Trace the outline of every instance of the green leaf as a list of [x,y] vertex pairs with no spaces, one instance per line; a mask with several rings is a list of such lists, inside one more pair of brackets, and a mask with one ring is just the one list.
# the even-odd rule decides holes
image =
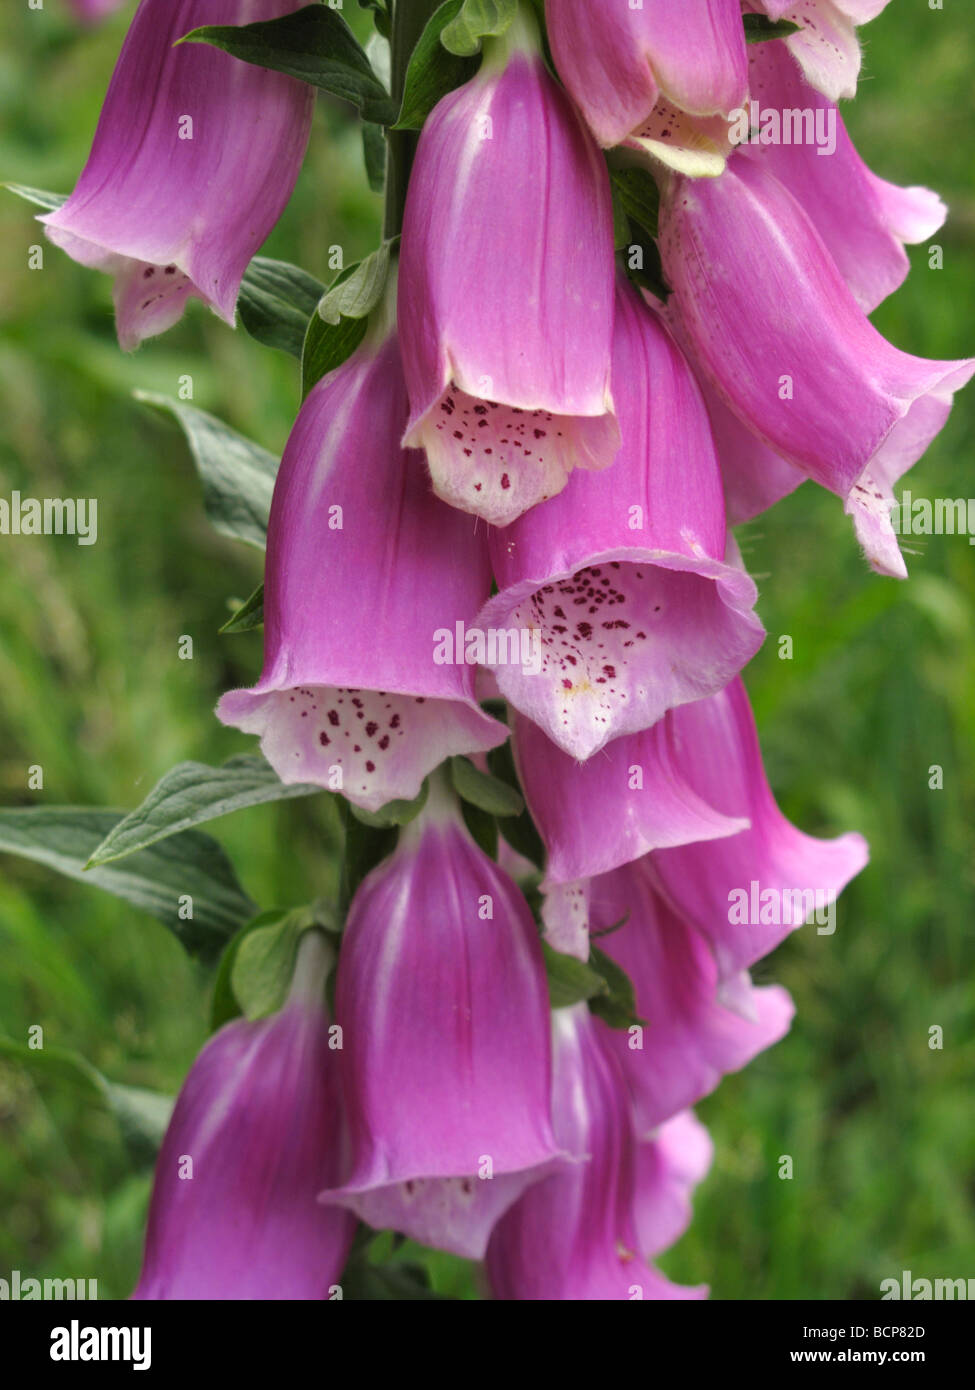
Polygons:
[[362,126],[363,156],[368,185],[373,192],[382,193],[385,187],[386,152],[386,142],[382,127],[365,121]]
[[387,803],[374,813],[348,802],[349,814],[362,825],[377,829],[400,827],[410,822],[419,814],[426,802],[429,788],[425,779],[417,797],[411,800],[397,799]]
[[447,51],[457,56],[472,56],[480,51],[482,37],[498,37],[506,32],[518,10],[518,0],[465,0],[459,13],[443,30],[441,41]]
[[589,965],[574,957],[556,951],[543,940],[542,947],[549,988],[551,1008],[566,1007],[584,1001],[590,1001],[597,996],[608,994],[608,986],[603,976]]
[[309,321],[302,356],[302,393],[304,398],[321,378],[337,368],[352,355],[364,339],[368,325],[366,319],[343,318],[337,325],[326,324],[315,312]]
[[244,603],[237,610],[227,622],[218,629],[219,633],[226,634],[248,631],[262,626],[264,621],[264,586],[263,581]]
[[591,945],[589,967],[601,976],[607,988],[589,999],[589,1008],[611,1027],[618,1029],[625,1029],[644,1022],[637,1014],[634,988],[626,972],[613,960],[596,946]]
[[658,229],[659,201],[659,188],[652,174],[645,169],[633,167],[611,169],[611,186],[615,208],[617,202],[624,214],[643,228],[650,237],[656,237]]
[[474,57],[464,57],[448,52],[441,41],[441,35],[446,25],[456,18],[463,5],[463,0],[446,0],[430,18],[412,53],[406,74],[402,104],[395,128],[403,130],[421,129],[430,112],[447,93],[466,82],[476,73],[480,62]]
[[241,1008],[231,986],[232,972],[237,953],[244,938],[253,931],[282,920],[287,914],[287,910],[272,909],[259,914],[239,928],[223,949],[214,977],[210,1014],[210,1030],[215,1033],[224,1023],[241,1016]]
[[373,11],[373,18],[377,31],[388,40],[390,36],[391,24],[389,10],[385,0],[358,0],[359,8]]
[[377,305],[385,288],[389,270],[391,251],[396,242],[392,239],[383,242],[377,250],[362,261],[344,269],[322,297],[316,313],[309,320],[302,358],[303,395],[307,395],[319,379],[343,363],[359,346],[366,334],[368,316]]
[[[519,816],[502,818],[499,823],[500,834],[510,846],[536,866],[542,868],[546,858],[544,843],[526,807]],[[499,747],[488,752],[487,757],[490,770],[494,777],[517,791],[518,783],[510,740]]]
[[17,196],[48,211],[54,211],[66,202],[68,195],[57,194],[14,183],[6,183],[2,186]]
[[324,285],[313,275],[289,263],[258,256],[252,259],[242,280],[238,302],[238,309],[242,323],[251,336],[266,345],[286,352],[300,360],[309,317],[314,311],[324,291]]
[[749,13],[742,16],[747,43],[755,43],[785,37],[800,30],[801,25],[785,19],[772,20],[766,15]]
[[496,818],[469,801],[461,801],[460,805],[462,817],[469,832],[475,842],[490,859],[496,859],[498,844],[498,824]]
[[349,1263],[342,1275],[343,1298],[348,1301],[454,1301],[447,1295],[440,1295],[431,1290],[426,1272],[421,1266],[403,1263],[390,1266],[373,1265],[363,1258]]
[[[82,807],[33,807],[0,810],[0,850],[38,862],[78,881],[105,890],[156,917],[175,933],[189,954],[208,960],[216,958],[227,938],[255,912],[255,905],[239,885],[232,864],[219,844],[201,831],[187,830],[131,855],[122,867],[104,866],[88,870],[84,866],[122,817],[115,811]],[[191,898],[192,917],[181,917],[180,912]]]
[[279,461],[275,456],[229,428],[226,424],[205,412],[158,394],[139,390],[134,393],[136,399],[158,410],[172,414],[183,429],[203,485],[205,510],[211,523],[218,532],[264,549],[271,498]]
[[365,53],[339,12],[327,5],[313,4],[274,20],[239,26],[225,25],[200,27],[185,35],[179,42],[207,42],[246,62],[283,72],[350,102],[359,109],[364,119],[383,125],[390,125],[396,118],[395,105],[371,66]]
[[450,772],[454,790],[465,801],[474,805],[491,816],[508,817],[521,815],[525,808],[525,803],[520,793],[515,788],[498,778],[480,771],[465,757],[455,756],[450,759]]
[[[669,296],[671,290],[664,279],[661,259],[656,241],[638,224],[633,219],[629,219],[630,236],[627,244],[622,251],[627,275],[640,287],[648,289],[659,299],[665,302]],[[631,253],[638,248],[641,254],[642,266],[631,265]]]
[[260,755],[237,755],[218,767],[191,761],[179,764],[167,772],[138,807],[122,819],[93,853],[88,868],[118,860],[188,828],[250,806],[316,794],[323,789],[313,784],[284,784],[270,765]]
[[172,1098],[144,1088],[111,1082],[75,1050],[46,1045],[35,1049],[0,1035],[0,1057],[20,1064],[41,1081],[48,1079],[67,1084],[92,1102],[110,1110],[118,1121],[124,1138],[135,1156],[142,1162],[151,1163],[165,1133],[173,1107]]
[[293,975],[300,937],[312,924],[306,909],[286,913],[279,921],[250,930],[241,940],[230,969],[230,985],[245,1017],[252,1021],[278,1012],[287,997]]
[[391,852],[396,843],[398,832],[397,827],[368,824],[360,816],[367,813],[354,814],[350,803],[340,796],[338,802],[340,818],[345,830],[345,840],[341,864],[341,904],[343,908],[347,907],[359,885],[369,872]]
[[343,318],[365,319],[377,305],[383,293],[388,276],[392,241],[383,241],[377,250],[351,268],[346,275],[338,278],[322,297],[317,307],[318,316],[328,325],[337,326]]

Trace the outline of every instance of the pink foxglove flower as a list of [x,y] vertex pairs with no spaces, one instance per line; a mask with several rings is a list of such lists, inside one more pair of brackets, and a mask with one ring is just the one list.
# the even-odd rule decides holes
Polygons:
[[208,44],[173,45],[197,25],[274,19],[297,8],[296,0],[141,0],[108,88],[89,159],[71,196],[62,207],[42,217],[49,238],[81,264],[112,273],[119,344],[128,351],[180,319],[188,297],[198,297],[233,326],[239,286],[247,264],[269,234],[294,189],[308,139],[314,99],[314,89],[290,77],[237,60]]
[[873,19],[886,7],[888,0],[749,0],[748,8],[762,11],[773,20],[784,19],[800,25],[799,31],[788,36],[784,41],[800,65],[809,83],[833,101],[855,96],[861,61],[860,45],[856,33],[856,27]]
[[567,753],[580,760],[589,759],[613,739],[648,728],[674,706],[718,692],[753,657],[765,635],[753,610],[757,592],[729,543],[719,469],[706,410],[693,374],[666,329],[634,290],[622,283],[617,294],[612,373],[623,446],[616,461],[604,474],[576,472],[560,496],[541,504],[490,539],[497,594],[489,600],[477,622],[482,631],[507,630],[530,636],[537,660],[527,666],[499,649],[503,662],[489,660],[502,695],[540,726]]
[[664,1121],[711,1092],[726,1074],[740,1070],[757,1054],[780,1040],[788,1030],[795,1009],[787,992],[779,986],[753,987],[747,975],[733,982],[733,989],[720,987],[716,962],[706,937],[683,920],[658,896],[645,859],[592,881],[589,918],[593,930],[623,924],[598,940],[599,947],[623,967],[634,986],[637,1015],[646,1022],[635,1032],[602,1027],[604,1042],[615,1054],[631,1088],[638,1130],[648,1134]]
[[471,82],[442,98],[423,128],[409,187],[402,238],[399,314],[411,410],[405,444],[425,448],[435,491],[452,504],[501,526],[562,489],[573,468],[601,469],[611,464],[620,443],[609,388],[613,293],[613,235],[609,184],[604,162],[567,97],[548,74],[523,10],[502,40],[488,41],[481,69]]
[[[673,738],[681,753],[681,769],[688,785],[719,812],[749,819],[749,827],[726,839],[659,850],[648,861],[659,884],[677,915],[702,933],[710,942],[723,980],[732,980],[772,949],[813,912],[824,918],[847,882],[862,870],[868,859],[868,847],[860,834],[848,833],[827,841],[800,832],[779,810],[765,776],[753,715],[743,683],[736,679],[722,694],[672,712]],[[813,929],[828,931],[828,921]]]
[[556,748],[532,722],[519,715],[513,718],[513,747],[520,781],[528,807],[547,849],[546,888],[570,884],[611,870],[656,849],[733,835],[747,827],[746,812],[722,813],[691,784],[684,772],[685,751],[674,738],[673,712],[648,730],[612,742],[598,755],[582,765]]
[[661,205],[661,253],[683,335],[726,403],[767,446],[844,500],[869,560],[881,573],[906,574],[890,521],[894,482],[917,460],[949,417],[953,394],[975,373],[975,360],[932,362],[897,350],[878,333],[860,309],[814,225],[797,201],[761,162],[739,153],[719,180],[695,181],[673,177]]
[[921,187],[899,187],[876,176],[860,158],[835,105],[809,86],[787,48],[779,42],[753,44],[749,57],[751,110],[759,120],[743,153],[762,161],[797,199],[819,233],[862,309],[867,314],[902,284],[910,268],[904,245],[926,241],[941,227],[948,210],[934,191]]
[[348,1213],[318,1205],[317,1192],[336,1178],[341,1157],[339,1051],[331,1049],[323,986],[334,955],[316,930],[302,936],[291,994],[280,1014],[254,1022],[236,1020],[225,1025],[204,1047],[181,1090],[158,1160],[149,1217],[144,1264],[134,1298],[161,1300],[325,1300],[340,1277],[356,1225]]
[[275,487],[269,527],[265,589],[265,665],[255,687],[227,693],[217,711],[224,722],[260,736],[262,750],[284,782],[316,782],[373,811],[392,799],[416,797],[426,774],[449,755],[489,749],[505,741],[507,729],[481,711],[474,697],[472,665],[436,662],[436,633],[472,619],[489,592],[490,572],[484,527],[431,495],[421,454],[399,448],[407,405],[396,339],[376,325],[356,355],[318,383],[305,401],[289,439]]
[[[554,1062],[553,1111],[557,1139],[577,1160],[530,1187],[496,1225],[487,1252],[487,1270],[495,1298],[524,1301],[581,1300],[681,1300],[706,1298],[707,1289],[676,1286],[646,1262],[651,1249],[641,1247],[641,1236],[648,1236],[656,1254],[663,1230],[674,1225],[672,1179],[644,1156],[633,1127],[624,1079],[615,1058],[602,1048],[595,1021],[584,1004],[553,1013]],[[688,1163],[693,1181],[700,1171],[700,1146]],[[660,1220],[655,1224],[651,1208],[659,1203]]]
[[429,1244],[479,1258],[496,1217],[551,1164],[561,1161],[551,1128],[549,1007],[545,974],[537,933],[524,898],[508,877],[469,837],[453,797],[434,780],[426,808],[401,833],[397,850],[365,879],[353,901],[342,946],[336,988],[336,1015],[343,1036],[343,1079],[351,1146],[351,1170],[340,1185],[322,1197],[344,1203],[373,1226],[391,1226]]
[[739,0],[647,0],[639,5],[623,0],[545,0],[548,31],[556,68],[602,146],[625,144],[642,150],[687,175],[719,175],[730,147],[726,117],[744,104],[747,91],[746,45]]

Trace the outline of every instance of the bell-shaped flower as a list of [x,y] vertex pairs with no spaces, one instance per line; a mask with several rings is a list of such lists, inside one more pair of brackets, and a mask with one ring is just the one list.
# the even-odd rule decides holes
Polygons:
[[[553,1012],[553,1115],[557,1139],[577,1160],[531,1186],[497,1223],[488,1246],[486,1268],[495,1298],[522,1301],[669,1300],[704,1299],[707,1289],[676,1286],[646,1262],[649,1251],[641,1248],[641,1233],[660,1235],[646,1207],[656,1198],[670,1207],[672,1195],[643,1155],[632,1124],[625,1082],[615,1058],[603,1049],[595,1021],[584,1004]],[[672,1208],[662,1218],[673,1225]]]
[[225,1025],[204,1047],[181,1090],[158,1158],[141,1276],[133,1298],[151,1300],[326,1300],[340,1278],[356,1224],[345,1211],[323,1208],[316,1199],[323,1185],[335,1180],[342,1158],[339,1063],[325,1010],[324,982],[334,954],[314,929],[301,937],[291,994],[279,1014],[254,1022],[236,1020]]
[[800,65],[809,83],[832,101],[855,97],[861,62],[861,53],[855,27],[874,19],[886,6],[889,0],[748,0],[747,8],[762,11],[772,20],[784,19],[799,25],[799,31],[786,36],[784,42]]
[[835,902],[842,889],[868,861],[868,845],[858,833],[848,833],[827,841],[800,832],[779,810],[765,776],[753,715],[743,684],[738,679],[719,695],[672,712],[669,718],[683,776],[695,793],[723,814],[747,818],[749,827],[726,839],[663,849],[651,855],[649,863],[659,886],[680,920],[699,930],[711,944],[722,980],[731,988],[740,972],[773,949],[789,932],[815,917],[815,931],[828,935],[835,927]]
[[371,1225],[392,1227],[428,1244],[479,1258],[494,1221],[525,1187],[562,1160],[552,1132],[550,1036],[547,985],[537,931],[524,898],[509,878],[470,838],[452,795],[433,778],[426,808],[402,830],[396,851],[365,879],[352,902],[340,956],[334,1005],[343,1040],[343,1081],[351,1151],[349,1172],[322,1200],[343,1203]]
[[898,575],[906,573],[890,520],[894,482],[918,459],[949,417],[953,394],[975,373],[975,360],[929,361],[899,351],[880,335],[861,310],[812,221],[786,187],[759,161],[738,153],[719,180],[693,181],[673,176],[662,198],[660,248],[684,338],[726,403],[767,446],[844,500],[869,559],[880,572]]
[[547,25],[555,67],[603,147],[627,144],[690,176],[719,175],[730,148],[727,117],[744,104],[747,90],[746,44],[739,0],[648,0],[643,4],[601,0],[546,0]]
[[512,716],[513,746],[520,784],[530,812],[547,850],[545,889],[592,878],[657,849],[734,835],[748,825],[747,812],[720,812],[709,798],[700,796],[683,771],[685,752],[674,739],[673,712],[648,730],[616,740],[584,764],[558,750],[532,722],[519,715]]
[[440,659],[443,634],[472,619],[491,588],[485,529],[431,495],[421,454],[399,448],[407,406],[397,342],[379,322],[353,357],[319,382],[306,399],[288,441],[274,491],[269,527],[265,589],[265,662],[261,678],[252,689],[228,692],[217,707],[222,721],[260,736],[264,753],[284,782],[316,782],[373,811],[394,798],[415,798],[427,773],[450,755],[486,750],[503,742],[508,730],[482,712],[474,697],[474,666]]
[[409,185],[402,237],[399,314],[411,410],[405,444],[425,448],[435,491],[447,502],[501,526],[562,489],[573,468],[599,469],[611,464],[620,443],[609,388],[613,293],[613,232],[609,183],[604,161],[566,95],[548,74],[524,6],[503,38],[485,41],[482,68],[470,82],[444,97],[424,124]]
[[819,233],[862,309],[868,314],[903,282],[910,268],[904,245],[926,241],[940,228],[948,211],[937,194],[923,187],[899,187],[876,176],[860,158],[835,105],[809,85],[787,47],[779,42],[752,44],[749,55],[751,139],[741,152],[760,160],[796,198]]
[[721,479],[707,413],[692,371],[657,316],[631,287],[620,282],[613,342],[613,381],[622,439],[621,453],[606,473],[575,473],[562,493],[491,536],[493,569],[499,592],[487,602],[477,622],[483,632],[512,638],[488,644],[487,660],[504,698],[539,725],[560,748],[579,760],[589,759],[613,739],[648,728],[674,706],[718,692],[742,669],[760,647],[765,632],[753,611],[757,590],[728,541]]
[[248,263],[276,223],[294,188],[309,136],[315,90],[290,77],[236,59],[208,44],[174,44],[197,25],[271,20],[298,8],[295,0],[142,0],[129,30],[106,95],[90,155],[73,193],[61,207],[41,218],[50,239],[79,263],[113,274],[116,323],[120,345],[127,351],[171,326],[181,317],[187,298],[198,297],[233,326],[239,286]]
[[717,964],[706,938],[693,926],[681,919],[657,893],[645,859],[594,880],[590,887],[590,929],[617,928],[599,937],[599,947],[624,968],[634,987],[637,1016],[645,1022],[622,1031],[601,1024],[604,1044],[614,1052],[631,1089],[638,1132],[647,1135],[663,1122],[712,1091],[724,1075],[741,1069],[758,1053],[783,1038],[795,1011],[789,994],[779,986],[753,987],[746,974],[730,990],[721,990]]

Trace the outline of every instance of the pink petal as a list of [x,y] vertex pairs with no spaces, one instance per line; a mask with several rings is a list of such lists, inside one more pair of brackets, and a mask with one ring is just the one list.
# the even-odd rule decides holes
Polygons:
[[[501,526],[563,486],[572,468],[607,467],[619,446],[608,383],[613,297],[612,221],[608,179],[602,159],[563,92],[548,75],[539,55],[516,52],[504,66],[486,62],[475,79],[442,99],[424,126],[411,179],[404,221],[399,288],[399,315],[411,408],[405,443],[425,448],[436,492],[450,503]],[[517,256],[498,254],[503,246],[522,248]]]
[[115,297],[119,341],[127,351],[178,320],[188,296],[199,297],[233,326],[238,288],[247,264],[271,230],[293,191],[308,139],[315,91],[293,78],[242,62],[206,44],[172,45],[198,25],[272,19],[298,8],[294,0],[176,0],[172,3],[143,0],[133,19],[108,90],[89,158],[72,195],[63,206],[41,218],[50,239],[78,261],[118,276]]
[[643,1135],[714,1090],[724,1075],[739,1070],[786,1033],[794,1011],[789,995],[778,987],[754,989],[746,978],[739,1008],[746,1007],[750,1018],[723,1006],[718,997],[718,966],[705,937],[674,913],[655,892],[647,866],[636,863],[594,881],[591,887],[593,931],[627,918],[623,926],[599,939],[599,946],[623,967],[635,987],[637,1014],[647,1021],[638,1035],[600,1025],[604,1045],[614,1053],[630,1085],[638,1131]]
[[689,1110],[675,1116],[660,1127],[653,1139],[639,1146],[637,1159],[635,1218],[642,1252],[648,1259],[672,1246],[685,1231],[691,1220],[691,1192],[707,1175],[713,1159],[714,1147],[707,1130]]
[[602,146],[617,145],[648,120],[661,95],[672,105],[694,116],[727,115],[744,101],[747,89],[746,55],[739,0],[660,0],[638,7],[620,3],[607,5],[599,0],[573,0],[573,4],[547,0],[546,11],[551,48],[558,72]]
[[748,817],[751,827],[730,838],[705,845],[666,849],[654,854],[650,866],[677,916],[700,931],[711,943],[722,979],[733,977],[774,948],[798,923],[766,921],[732,922],[732,894],[751,893],[751,883],[757,883],[759,892],[769,889],[783,902],[785,893],[812,892],[825,909],[868,861],[868,847],[861,836],[852,832],[831,840],[816,839],[799,831],[779,811],[765,776],[754,721],[742,682],[734,681],[722,695],[685,707],[669,716],[683,772],[694,791],[725,814]]
[[339,1279],[354,1232],[354,1221],[345,1213],[317,1205],[317,1191],[336,1177],[341,1155],[341,1118],[337,1069],[341,1054],[330,1048],[328,1021],[322,1007],[324,980],[331,956],[315,932],[302,937],[295,991],[282,1013],[258,1022],[234,1021],[224,1026],[204,1047],[182,1088],[157,1163],[142,1272],[134,1299],[323,1300]]
[[[952,395],[975,373],[975,360],[935,362],[900,352],[879,335],[859,308],[818,233],[796,200],[760,161],[737,154],[720,180],[703,183],[676,179],[663,200],[661,247],[665,271],[674,289],[675,308],[695,356],[728,406],[766,445],[846,500],[856,485],[874,477],[875,466],[891,449],[899,460],[916,460],[944,422]],[[869,556],[883,567],[883,555]]]
[[538,665],[490,664],[503,695],[572,757],[587,759],[615,738],[650,727],[672,707],[719,691],[758,650],[765,633],[753,611],[757,590],[739,564],[726,562],[726,538],[721,481],[706,410],[690,369],[658,319],[629,287],[621,287],[617,307],[613,364],[623,448],[606,474],[576,474],[560,496],[539,506],[504,531],[491,533],[491,553],[499,593],[487,602],[478,620],[480,629],[531,632],[539,657]]
[[580,1156],[580,1161],[533,1185],[497,1223],[487,1253],[486,1268],[495,1298],[520,1301],[563,1300],[702,1299],[707,1289],[676,1287],[645,1262],[639,1249],[636,1186],[637,1152],[622,1078],[613,1058],[601,1050],[591,1014],[584,1005],[553,1014],[554,1053],[553,1110],[557,1138],[567,1151]]
[[287,445],[275,488],[269,525],[265,601],[265,664],[260,681],[250,690],[227,693],[217,711],[224,722],[260,736],[265,755],[285,782],[311,781],[343,792],[350,800],[373,811],[391,799],[417,796],[424,777],[448,755],[486,750],[504,741],[506,729],[481,711],[474,697],[472,666],[436,662],[437,632],[472,618],[489,590],[490,574],[483,528],[430,495],[419,455],[399,449],[406,399],[395,337],[367,345],[314,388],[302,408]]
[[901,189],[875,176],[861,160],[834,105],[808,85],[785,45],[769,42],[753,45],[750,54],[750,96],[762,111],[802,111],[814,114],[816,138],[828,137],[831,120],[837,145],[831,152],[828,145],[764,143],[757,137],[743,149],[748,156],[760,160],[796,198],[815,227],[864,312],[869,313],[904,281],[910,267],[902,243],[926,240],[942,224],[947,210],[937,195],[923,188]]
[[742,817],[719,814],[693,790],[684,776],[674,741],[671,715],[644,733],[617,740],[583,765],[560,752],[533,723],[517,715],[513,722],[513,742],[520,782],[529,808],[547,849],[546,887],[569,883],[606,872],[658,848],[735,834],[748,824]]
[[[345,1097],[351,1138],[350,1173],[328,1196],[359,1209],[358,1195],[423,1178],[472,1178],[472,1190],[454,1190],[443,1228],[462,1220],[459,1206],[496,1205],[495,1181],[560,1157],[551,1131],[549,1015],[544,969],[536,930],[524,898],[502,871],[475,845],[434,786],[426,810],[402,832],[396,852],[365,879],[352,904],[341,951],[336,990],[336,1017],[343,1031]],[[438,1219],[436,1195],[413,1203],[424,1232]],[[377,1200],[402,1208],[401,1220],[411,1219],[402,1194],[387,1194]],[[478,1213],[467,1210],[465,1220],[477,1227]]]

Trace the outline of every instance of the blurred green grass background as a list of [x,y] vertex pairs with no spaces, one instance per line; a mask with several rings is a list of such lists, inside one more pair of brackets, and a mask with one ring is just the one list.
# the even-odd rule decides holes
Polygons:
[[[907,585],[868,574],[837,500],[808,485],[740,533],[747,563],[759,579],[769,640],[747,672],[771,779],[784,810],[811,833],[860,828],[872,842],[872,864],[841,900],[835,937],[799,931],[755,973],[787,984],[799,1005],[791,1036],[699,1106],[718,1150],[689,1234],[660,1262],[669,1274],[726,1298],[878,1298],[880,1281],[906,1268],[926,1277],[975,1277],[975,1109],[972,1104],[975,1010],[975,628],[975,550],[962,536],[915,540]],[[299,399],[295,365],[193,305],[182,324],[127,358],[115,346],[108,278],[83,270],[45,243],[43,270],[27,270],[28,246],[43,241],[28,206],[3,194],[0,215],[3,336],[0,340],[0,495],[97,496],[100,538],[88,548],[67,537],[0,537],[0,804],[135,805],[169,766],[188,757],[214,762],[251,745],[211,715],[218,693],[259,673],[261,634],[217,636],[231,600],[246,598],[260,577],[260,558],[211,532],[182,436],[130,398],[136,387],[175,396],[180,375],[193,376],[194,402],[275,451],[282,448]],[[0,859],[0,1030],[20,1041],[39,1022],[47,1045],[76,1048],[113,1079],[175,1091],[205,1037],[209,981],[158,923],[95,891],[8,856]],[[925,0],[897,0],[867,29],[860,97],[843,111],[865,158],[885,178],[937,187],[950,206],[942,271],[929,270],[926,248],[912,248],[913,277],[874,317],[895,344],[920,355],[953,359],[975,351],[975,201],[971,178],[975,25],[959,4],[931,12]],[[101,1297],[125,1297],[137,1276],[149,1172],[134,1166],[111,1117],[87,1109],[73,1093],[0,1062],[0,1275],[98,1277]],[[130,11],[91,31],[78,31],[54,0],[42,11],[6,7],[0,26],[0,178],[67,193],[80,170]],[[348,264],[374,245],[381,201],[366,189],[358,134],[340,108],[320,99],[308,158],[294,200],[264,250],[328,278],[328,246],[341,244]],[[331,887],[336,833],[324,798],[247,811],[214,826],[261,906],[296,904]],[[975,393],[962,394],[947,428],[907,482],[916,496],[974,496]],[[474,1297],[474,1273],[460,1261],[428,1256],[437,1288]],[[27,791],[27,766],[43,766],[44,791]],[[194,636],[194,660],[176,658],[181,634]],[[778,660],[780,634],[793,636],[794,660]],[[944,766],[944,790],[928,789],[930,765]],[[943,1050],[928,1049],[933,1024],[944,1029]],[[783,1154],[794,1160],[792,1181],[777,1177]]]

